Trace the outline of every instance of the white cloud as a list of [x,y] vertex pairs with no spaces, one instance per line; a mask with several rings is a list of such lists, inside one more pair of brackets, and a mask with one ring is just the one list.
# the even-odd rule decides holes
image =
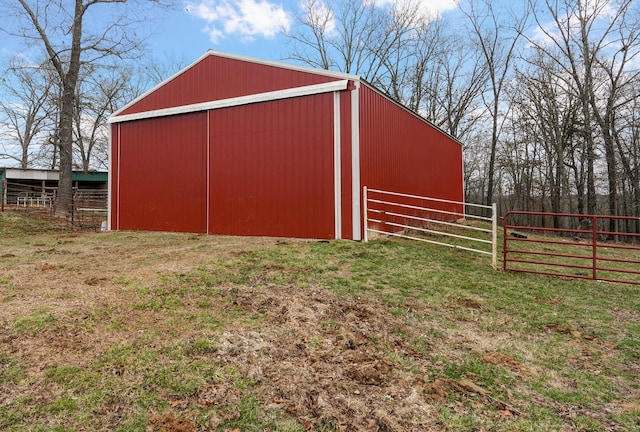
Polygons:
[[458,0],[365,0],[370,1],[376,6],[381,7],[386,7],[396,5],[401,8],[415,7],[428,19],[433,19],[439,17],[443,12],[457,8],[458,4]]
[[273,3],[267,0],[199,0],[187,3],[187,11],[193,15],[204,20],[209,24],[204,28],[213,43],[217,43],[223,38],[230,35],[241,37],[245,41],[252,41],[256,36],[273,37],[281,31],[288,31],[291,25],[291,17],[281,4]]
[[536,26],[533,30],[530,36],[531,43],[530,46],[538,45],[544,47],[549,47],[553,45],[555,40],[559,40],[561,36],[556,24],[552,22],[549,22],[542,26]]
[[592,35],[600,37],[609,25],[609,21],[615,19],[617,12],[614,3],[607,0],[603,1],[597,0],[587,0],[579,4],[573,4],[569,7],[564,8],[558,7],[556,10],[564,35],[560,31],[558,24],[551,16],[540,14],[541,17],[546,17],[548,21],[536,27],[530,32],[530,38],[533,43],[544,47],[548,47],[553,45],[567,36],[567,31],[569,37],[579,39],[581,30],[581,21],[585,19],[590,23],[590,30]]
[[304,0],[299,4],[301,9],[305,15],[305,19],[310,23],[313,23],[314,27],[322,28],[326,36],[337,36],[335,14],[331,7],[322,1]]

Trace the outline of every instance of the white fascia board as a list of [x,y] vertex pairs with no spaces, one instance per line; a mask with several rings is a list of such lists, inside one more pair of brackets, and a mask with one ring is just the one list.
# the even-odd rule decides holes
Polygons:
[[355,81],[359,81],[360,77],[359,76],[346,73],[297,65],[274,61],[265,60],[251,57],[209,50],[208,53],[210,55],[242,61],[285,69],[318,75]]
[[55,181],[59,181],[59,171],[55,170],[34,169],[26,168],[28,169],[14,168],[6,168],[5,172],[5,176],[7,180],[34,180]]
[[214,101],[168,108],[118,116],[110,117],[108,123],[116,123],[149,118],[153,118],[188,113],[211,110],[257,103],[312,95],[344,90],[347,88],[348,80],[343,80],[326,83],[299,87],[232,98],[225,99]]

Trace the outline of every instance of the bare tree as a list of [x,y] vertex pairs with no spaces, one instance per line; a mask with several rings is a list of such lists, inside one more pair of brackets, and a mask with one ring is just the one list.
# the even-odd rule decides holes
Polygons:
[[[620,213],[631,216],[640,216],[640,125],[637,120],[640,116],[640,80],[636,80],[633,84],[622,91],[622,101],[630,101],[625,103],[614,113],[613,130],[613,135],[620,160],[621,170],[621,183],[619,188],[623,197]],[[640,218],[636,224],[635,232],[640,232]]]
[[496,156],[502,123],[506,117],[505,113],[501,113],[503,100],[503,91],[507,82],[511,75],[513,64],[516,58],[516,49],[522,33],[526,27],[528,11],[524,11],[517,17],[513,14],[504,17],[507,11],[497,11],[490,0],[482,0],[480,1],[470,1],[462,9],[468,20],[471,32],[474,37],[474,44],[482,55],[489,79],[488,89],[483,95],[484,101],[491,120],[491,139],[490,143],[485,204],[490,205],[493,199],[494,192]]
[[292,46],[289,59],[301,62],[312,67],[336,70],[347,73],[361,74],[364,78],[371,81],[375,80],[375,71],[377,67],[371,47],[380,42],[380,35],[385,17],[372,2],[357,0],[346,0],[327,2],[320,0],[306,0],[301,3],[301,12],[297,19],[297,25],[287,35]]
[[[638,79],[638,69],[633,67],[633,61],[640,52],[640,25],[637,6],[630,0],[601,0],[557,1],[546,0],[543,8],[536,11],[534,16],[543,38],[529,38],[531,43],[555,64],[558,78],[565,80],[578,99],[579,103],[587,163],[587,213],[597,213],[596,161],[599,150],[604,153],[607,171],[607,197],[609,215],[618,213],[619,174],[618,163],[625,165],[626,157],[616,139],[620,112],[638,96],[627,91]],[[616,221],[611,219],[610,230],[615,231]]]
[[74,112],[74,149],[76,164],[86,173],[92,168],[108,168],[108,129],[107,120],[109,115],[116,110],[118,106],[122,104],[122,96],[128,88],[128,78],[127,69],[121,68],[107,69],[101,72],[93,70],[92,65],[87,65],[81,75],[75,100],[76,104]]
[[[48,120],[47,101],[49,97],[53,83],[47,77],[46,65],[25,65],[12,60],[10,66],[6,72],[2,81],[6,94],[0,101],[0,114],[3,119],[0,123],[3,130],[3,151],[0,156],[11,159],[17,162],[21,168],[28,168],[33,164],[38,140],[48,126]],[[5,148],[7,142],[19,149],[19,153]]]
[[[76,0],[72,3],[60,0],[49,2],[18,0],[19,8],[12,9],[18,20],[18,29],[15,34],[28,44],[44,48],[48,61],[58,76],[61,88],[60,110],[57,131],[60,174],[56,210],[59,214],[66,214],[70,207],[72,196],[72,181],[71,183],[74,138],[73,127],[77,90],[82,64],[95,63],[116,56],[123,56],[136,48],[140,42],[129,37],[137,33],[125,31],[134,21],[141,21],[141,17],[130,19],[136,14],[117,14],[116,3],[124,4],[127,0]],[[111,11],[116,18],[105,20],[104,4],[114,4]],[[87,19],[92,23],[92,30],[85,26]],[[90,14],[95,10],[98,15],[101,11],[99,18]]]
[[[575,149],[581,129],[579,122],[579,104],[576,97],[567,86],[566,81],[558,78],[557,67],[537,51],[529,60],[529,70],[520,70],[517,76],[511,93],[512,107],[514,114],[513,127],[520,128],[521,132],[528,131],[527,138],[522,142],[526,146],[540,146],[541,176],[538,181],[549,191],[550,211],[557,213],[568,213],[570,209],[571,190],[569,190],[568,171],[570,155],[576,155]],[[581,182],[575,182],[578,186],[579,207],[583,207],[582,198],[583,194]],[[555,227],[564,227],[565,219],[555,216],[553,220]],[[575,167],[582,166],[584,161],[571,160]]]
[[[416,76],[416,80],[421,83],[419,88],[412,91],[412,97],[420,98],[416,107],[411,102],[409,106],[421,113],[432,122],[456,138],[463,140],[474,131],[474,128],[482,118],[484,110],[479,97],[486,87],[487,79],[487,69],[483,63],[481,54],[471,47],[468,42],[458,35],[448,34],[438,34],[428,38],[432,44],[442,48],[430,58],[425,58],[420,54],[425,50],[419,49],[415,51],[420,67],[415,71],[422,71],[422,76]],[[443,20],[441,24],[435,24],[430,27],[448,26]]]
[[292,46],[289,58],[311,66],[357,74],[452,135],[460,137],[468,133],[479,118],[477,102],[478,96],[485,85],[486,67],[481,63],[481,59],[442,17],[425,16],[418,1],[393,1],[385,5],[373,1],[351,0],[336,0],[329,2],[318,0],[308,0],[303,3],[298,23],[288,35]]
[[128,85],[131,91],[138,92],[135,96],[136,97],[149,87],[156,85],[185,68],[188,64],[187,59],[182,55],[176,55],[175,52],[158,57],[153,57],[145,58],[140,66],[141,70],[137,72],[141,84],[139,87]]

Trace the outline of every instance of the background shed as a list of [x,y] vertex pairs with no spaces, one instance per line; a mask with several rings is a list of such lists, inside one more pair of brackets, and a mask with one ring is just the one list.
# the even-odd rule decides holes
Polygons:
[[[49,206],[55,202],[55,197],[58,186],[59,174],[58,170],[12,168],[0,168],[0,200],[5,205],[40,206]],[[72,171],[72,182],[74,194],[94,192],[102,197],[106,208],[106,193],[108,186],[108,173],[103,171],[91,171],[87,173],[80,171]]]
[[218,234],[280,236],[284,237],[361,239],[363,234],[361,186],[459,201],[463,201],[462,149],[459,142],[381,93],[357,76],[266,61],[209,51],[190,66],[128,104],[111,117],[110,202],[109,227],[113,229],[176,231]]

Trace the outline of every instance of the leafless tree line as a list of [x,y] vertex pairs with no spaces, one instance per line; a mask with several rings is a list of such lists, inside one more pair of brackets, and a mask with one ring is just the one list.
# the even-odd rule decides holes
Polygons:
[[[640,215],[640,126],[637,120],[640,109],[640,29],[639,6],[631,0],[530,0],[512,10],[508,2],[461,0],[456,11],[436,16],[427,13],[421,0],[304,0],[296,24],[288,35],[290,59],[315,67],[358,74],[465,144],[465,188],[468,201],[487,203],[498,202],[501,212],[512,209],[566,212]],[[107,136],[105,121],[111,112],[184,64],[173,60],[126,63],[142,42],[128,37],[137,21],[116,13],[98,30],[81,27],[90,9],[109,2],[114,11],[125,0],[87,0],[44,2],[19,0],[4,9],[18,24],[4,31],[24,40],[27,47],[40,47],[42,55],[39,61],[17,57],[3,73],[0,112],[3,152],[24,167],[74,167],[85,170],[106,167]]]
[[159,4],[159,0],[78,0],[72,1],[0,0],[0,32],[13,40],[16,46],[22,49],[4,73],[2,83],[4,93],[0,107],[1,157],[14,159],[21,167],[39,166],[58,169],[60,173],[55,211],[65,215],[70,207],[72,193],[71,174],[73,169],[105,168],[106,164],[107,133],[105,129],[106,118],[126,97],[128,92],[137,89],[131,83],[131,68],[126,66],[126,60],[139,56],[141,44],[144,40],[142,28],[146,14],[142,8],[148,2]]
[[[638,4],[630,0],[557,0],[531,1],[514,9],[506,2],[462,0],[456,12],[433,17],[422,13],[420,1],[396,0],[383,7],[383,2],[352,0],[307,0],[296,26],[289,35],[291,58],[315,67],[335,69],[360,75],[464,143],[466,196],[469,201],[486,203],[498,202],[500,210],[523,210],[640,216],[639,154],[640,64],[640,17]],[[562,224],[561,217],[553,223]]]
[[[59,125],[61,97],[60,85],[48,62],[37,64],[29,64],[19,63],[14,59],[9,69],[5,72],[3,82],[5,91],[9,96],[0,101],[0,110],[2,110],[2,153],[5,158],[14,160],[16,165],[22,168],[40,168],[57,169],[59,165],[59,154],[60,140]],[[114,106],[118,104],[125,92],[126,76],[119,71],[112,74],[97,73],[88,65],[82,68],[73,106],[73,170],[107,169],[106,156],[108,140],[106,133],[106,118]]]

